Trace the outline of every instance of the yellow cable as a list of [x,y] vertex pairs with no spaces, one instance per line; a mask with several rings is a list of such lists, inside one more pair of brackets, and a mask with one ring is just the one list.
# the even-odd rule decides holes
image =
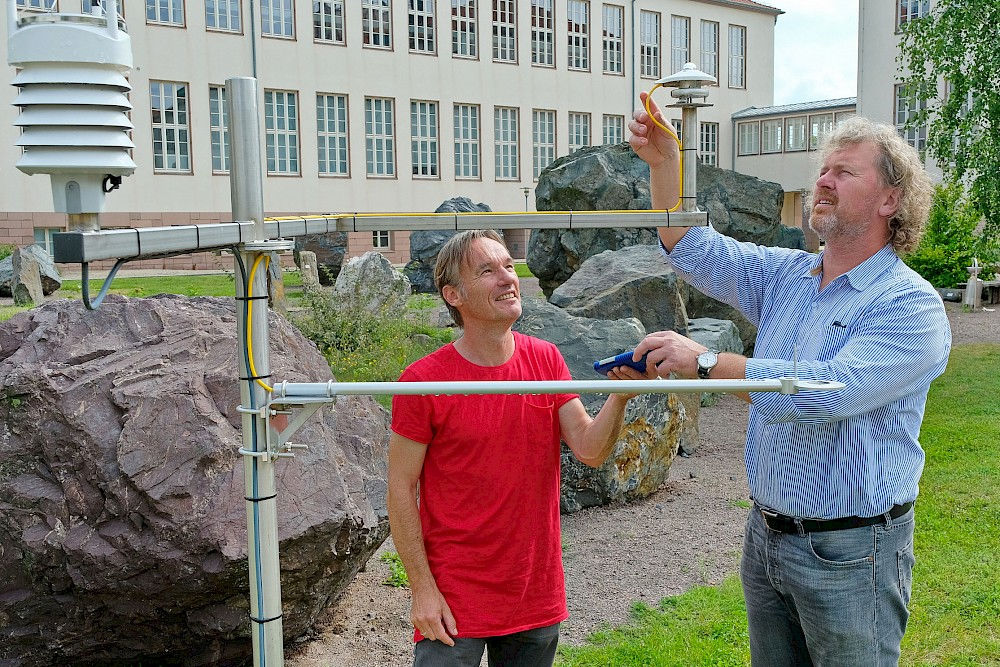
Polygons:
[[269,264],[269,256],[263,253],[258,255],[252,266],[249,277],[246,291],[247,303],[246,329],[245,331],[249,369],[251,376],[255,377],[256,382],[269,393],[273,391],[272,387],[268,385],[258,378],[254,363],[254,358],[252,346],[252,303],[251,299],[255,272],[261,260],[265,260],[265,269]]
[[677,142],[678,147],[681,158],[679,162],[679,194],[677,204],[668,210],[668,212],[674,212],[681,206],[683,194],[683,180],[684,158],[681,142],[675,131],[671,128],[658,121],[650,110],[650,101],[655,90],[664,86],[658,82],[647,94],[645,105],[645,109],[652,122],[662,129]]

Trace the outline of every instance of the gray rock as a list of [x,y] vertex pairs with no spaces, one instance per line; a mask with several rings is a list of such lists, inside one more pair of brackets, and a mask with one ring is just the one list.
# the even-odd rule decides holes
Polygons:
[[[415,231],[410,233],[410,260],[402,270],[410,281],[414,293],[436,293],[437,289],[434,283],[434,269],[438,254],[445,243],[458,232],[450,230],[434,230],[430,231]],[[486,211],[491,211],[490,207],[483,203],[476,204],[466,197],[456,197],[444,201],[434,212],[438,213]]]
[[[78,301],[52,301],[0,324],[0,625],[0,664],[27,667],[58,664],[219,664],[246,661],[250,654],[246,516],[237,373],[236,323],[233,299],[162,296],[139,300],[109,295],[97,312],[86,311]],[[311,448],[277,464],[278,523],[285,640],[303,635],[341,592],[388,534],[385,474],[388,420],[385,411],[369,397],[342,397],[310,419],[294,438]],[[332,380],[328,365],[313,345],[281,317],[270,315],[271,369],[276,379],[315,382]]]
[[394,268],[384,256],[375,251],[370,251],[360,256],[352,258],[343,266],[334,286],[333,295],[339,306],[347,310],[363,310],[376,313],[394,313],[401,310],[406,304],[406,298],[411,292],[409,280],[400,272]]
[[[609,459],[599,468],[592,468],[579,462],[564,444],[562,448],[561,510],[567,514],[586,507],[646,497],[667,480],[670,465],[685,437],[696,437],[697,413],[688,413],[674,394],[643,394],[631,400],[627,409],[623,433]],[[640,322],[634,319],[602,320],[575,317],[540,299],[524,298],[523,313],[514,328],[520,332],[550,341],[559,347],[574,379],[596,379],[593,361],[635,346],[645,334]],[[590,415],[594,415],[605,401],[606,395],[584,394],[580,396]],[[688,428],[693,422],[695,430]]]
[[633,317],[640,320],[646,332],[674,330],[684,334],[687,330],[687,317],[681,289],[687,287],[676,275],[656,245],[635,245],[616,250],[609,250],[588,258],[572,276],[552,293],[549,302],[564,309],[571,315],[612,320]]
[[348,236],[346,232],[333,232],[325,234],[314,234],[295,237],[296,264],[301,263],[296,254],[304,249],[315,253],[320,283],[324,285],[333,285],[341,270],[348,244]]
[[[47,296],[61,288],[62,279],[58,269],[44,248],[36,244],[31,244],[19,249],[22,256],[30,256],[38,266],[42,289],[42,293]],[[12,297],[13,263],[13,255],[0,260],[0,296]]]
[[[710,318],[696,318],[689,320],[688,336],[697,342],[717,352],[729,352],[742,355],[744,349],[739,330],[733,321]],[[715,393],[702,393],[701,398],[701,406],[710,406],[717,402],[719,394]],[[685,451],[689,454],[694,451]]]
[[12,274],[11,291],[15,305],[26,306],[42,303],[44,297],[38,263],[30,253],[22,253],[21,249],[16,248],[11,256],[12,262]]
[[297,253],[296,258],[297,263],[300,273],[303,287],[308,288],[313,288],[319,286],[319,274],[316,255],[313,251],[303,250]]

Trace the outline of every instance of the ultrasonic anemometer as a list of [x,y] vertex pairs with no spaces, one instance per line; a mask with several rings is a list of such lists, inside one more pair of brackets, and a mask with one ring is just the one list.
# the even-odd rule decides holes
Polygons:
[[[253,658],[256,667],[275,667],[284,664],[274,465],[304,446],[288,440],[313,413],[339,395],[550,393],[635,393],[782,392],[840,389],[844,384],[786,378],[763,380],[725,380],[457,382],[419,382],[295,383],[280,381],[270,384],[265,266],[271,253],[291,250],[295,236],[343,231],[505,229],[561,229],[707,226],[709,217],[696,206],[697,110],[709,93],[702,85],[715,80],[689,63],[683,70],[656,83],[671,88],[683,115],[682,198],[672,210],[623,211],[471,213],[352,213],[265,219],[258,86],[255,78],[235,77],[226,81],[232,156],[230,178],[234,222],[173,227],[101,230],[99,220],[105,197],[135,170],[131,148],[127,75],[132,65],[130,39],[114,0],[92,6],[89,13],[46,13],[17,17],[16,0],[7,0],[8,62],[18,70],[12,83],[20,89],[14,104],[22,109],[15,123],[24,130],[17,144],[25,150],[16,165],[24,174],[49,174],[55,211],[68,213],[67,232],[53,235],[55,262],[82,264],[83,301],[89,310],[98,307],[118,268],[127,261],[210,250],[231,250],[236,267],[237,343],[241,349],[237,381],[241,394],[242,438],[248,531],[248,559]],[[88,263],[112,258],[116,262],[96,299],[90,300]],[[277,430],[270,420],[277,414],[288,415],[288,423]]]

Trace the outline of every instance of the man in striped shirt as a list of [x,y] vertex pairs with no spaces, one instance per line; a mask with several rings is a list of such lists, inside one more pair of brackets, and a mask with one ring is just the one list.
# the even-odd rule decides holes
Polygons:
[[[648,351],[661,376],[761,379],[791,376],[845,382],[845,390],[796,394],[756,393],[742,396],[750,405],[745,455],[749,486],[754,503],[746,525],[741,572],[748,613],[752,662],[756,665],[897,665],[908,615],[913,557],[913,507],[925,458],[917,439],[930,383],[944,371],[951,343],[950,327],[940,298],[932,287],[898,257],[916,248],[926,223],[932,188],[916,152],[890,127],[856,117],[838,125],[820,148],[821,168],[812,193],[810,225],[826,243],[821,254],[738,242],[709,228],[659,228],[664,254],[680,276],[707,294],[736,307],[759,328],[753,358],[712,351],[674,332],[651,333],[635,350],[635,359]],[[644,111],[636,111],[630,125],[632,149],[650,165],[652,208],[669,209],[678,199],[678,146]]]

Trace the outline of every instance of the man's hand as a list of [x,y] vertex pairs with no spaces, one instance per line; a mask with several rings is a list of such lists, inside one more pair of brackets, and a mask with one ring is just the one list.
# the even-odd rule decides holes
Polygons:
[[[629,143],[636,154],[653,168],[659,167],[669,160],[675,164],[679,162],[679,147],[676,140],[655,124],[650,116],[643,108],[649,93],[642,92],[639,97],[643,107],[633,112],[633,119],[629,124],[630,136]],[[666,126],[667,122],[655,102],[650,100],[649,108],[658,121]]]
[[[642,373],[629,366],[620,366],[610,369],[606,376],[610,379],[617,380],[628,380],[655,379],[657,376],[657,370],[654,364],[647,358],[646,372]],[[626,400],[633,398],[638,395],[636,392],[629,394],[613,394],[621,397]]]
[[440,641],[449,646],[454,646],[455,642],[451,637],[457,634],[457,627],[456,622],[448,605],[440,591],[435,586],[430,589],[412,589],[411,622],[424,638],[434,641]]
[[674,331],[662,331],[647,335],[634,350],[633,359],[638,360],[648,351],[647,364],[647,371],[651,365],[655,367],[655,372],[661,377],[669,377],[671,373],[683,378],[693,378],[698,376],[697,356],[706,351],[706,347]]

